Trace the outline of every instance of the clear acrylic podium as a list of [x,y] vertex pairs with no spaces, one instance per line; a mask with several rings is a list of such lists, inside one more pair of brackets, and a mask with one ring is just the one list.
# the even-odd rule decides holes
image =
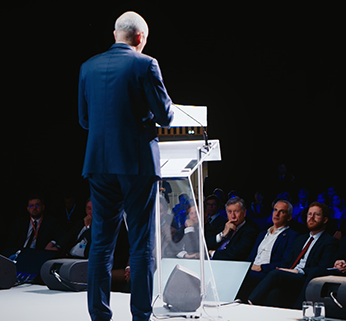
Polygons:
[[155,251],[156,263],[156,271],[154,277],[154,291],[153,314],[157,318],[180,317],[210,319],[219,318],[219,299],[211,266],[204,238],[203,179],[203,163],[210,161],[217,161],[221,160],[219,140],[210,140],[207,146],[205,141],[197,140],[195,141],[179,141],[159,143],[161,158],[162,181],[160,183],[160,190],[158,194],[156,216],[156,247]]

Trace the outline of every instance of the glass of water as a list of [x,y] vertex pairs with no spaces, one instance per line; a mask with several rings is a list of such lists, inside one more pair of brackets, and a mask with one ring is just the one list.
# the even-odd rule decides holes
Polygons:
[[308,321],[312,321],[314,316],[314,306],[312,301],[303,301],[302,305],[303,319]]
[[323,302],[315,302],[314,305],[314,320],[320,320],[324,321],[325,319],[325,307]]

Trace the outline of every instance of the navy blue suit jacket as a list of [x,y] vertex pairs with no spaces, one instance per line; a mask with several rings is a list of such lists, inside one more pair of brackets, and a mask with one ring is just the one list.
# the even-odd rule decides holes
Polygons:
[[[281,266],[287,257],[291,250],[295,240],[299,234],[295,231],[289,228],[279,234],[274,244],[271,252],[270,263],[261,265],[261,268],[264,273],[268,273],[269,271]],[[256,242],[247,260],[253,262],[257,254],[258,248],[260,244],[263,240],[267,232],[268,231],[262,231],[257,238]]]
[[[334,258],[337,251],[339,247],[339,241],[324,231],[315,244],[311,250],[307,259],[304,270],[305,273],[308,273],[311,268],[319,267],[323,268],[330,267],[334,265]],[[311,234],[306,234],[298,237],[294,243],[292,249],[290,253],[287,257],[282,267],[290,268],[301,251],[305,243],[309,238]]]
[[[64,237],[65,231],[58,225],[56,220],[48,216],[44,215],[40,226],[38,232],[35,249],[44,250],[48,243],[53,240],[60,244],[61,239]],[[28,215],[19,219],[13,224],[10,236],[7,241],[7,248],[14,248],[19,249],[23,247],[26,241],[29,227],[30,223],[30,216]]]
[[226,260],[241,261],[245,261],[251,251],[258,234],[258,230],[247,221],[235,234],[229,243],[224,250],[218,250],[214,253],[213,258],[215,260]]
[[89,131],[83,170],[84,177],[94,173],[102,174],[106,173],[132,175],[153,175],[160,176],[160,161],[156,128],[155,123],[165,126],[169,126],[173,116],[170,109],[171,101],[164,86],[159,66],[156,60],[146,55],[135,52],[129,45],[122,43],[116,43],[109,50],[90,59],[83,64],[80,69],[78,107],[80,125]]

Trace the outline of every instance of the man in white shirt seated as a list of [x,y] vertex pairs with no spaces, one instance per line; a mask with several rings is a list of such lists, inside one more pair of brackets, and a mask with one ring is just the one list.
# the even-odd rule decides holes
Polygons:
[[298,235],[298,233],[291,229],[288,224],[292,218],[293,206],[288,200],[277,200],[273,205],[272,219],[273,225],[267,230],[260,233],[252,250],[247,260],[253,262],[250,272],[245,279],[239,292],[237,297],[242,300],[246,300],[252,291],[261,280],[266,276],[269,271],[281,266],[288,255],[292,247],[294,241]]

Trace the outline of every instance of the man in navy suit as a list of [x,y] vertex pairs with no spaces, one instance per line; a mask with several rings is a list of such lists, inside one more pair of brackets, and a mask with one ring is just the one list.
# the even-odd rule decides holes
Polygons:
[[246,277],[239,292],[237,297],[242,300],[246,300],[256,286],[269,272],[277,267],[281,267],[291,250],[294,241],[298,235],[298,233],[291,229],[288,224],[292,218],[293,206],[288,200],[278,200],[273,203],[272,219],[273,224],[269,229],[260,233],[252,250],[247,260],[248,261],[252,262],[251,270]]
[[92,320],[111,320],[112,314],[109,306],[110,292],[110,273],[113,262],[113,254],[122,217],[120,213],[123,208],[127,215],[128,234],[130,247],[131,284],[131,310],[134,320],[149,320],[151,312],[153,265],[152,251],[154,246],[154,206],[157,189],[157,182],[160,177],[160,160],[155,123],[168,127],[173,117],[170,109],[171,101],[164,86],[157,60],[141,53],[146,43],[148,35],[148,26],[142,17],[133,12],[126,12],[116,20],[114,33],[115,44],[106,52],[91,58],[81,66],[79,85],[79,119],[81,126],[89,131],[83,170],[83,176],[88,177],[93,207],[93,217],[92,240],[89,256],[88,299],[89,310]]
[[327,268],[315,267],[317,268],[311,268],[307,274],[304,285],[296,302],[294,308],[296,309],[300,309],[304,300],[306,300],[305,293],[306,293],[306,289],[312,279],[319,277],[331,275],[336,276],[341,276],[346,277],[346,237],[343,237],[340,241],[339,249],[335,256],[334,261],[334,265]]
[[[307,276],[312,269],[317,267],[324,268],[332,266],[335,254],[339,246],[338,241],[326,232],[326,227],[329,216],[329,210],[326,205],[314,201],[309,207],[307,217],[307,226],[310,233],[298,237],[294,243],[291,251],[282,267],[271,271],[267,275],[256,287],[249,297],[249,303],[256,304],[262,304],[272,306],[293,308],[295,302],[298,298],[300,292],[303,287]],[[303,256],[299,255],[305,247],[307,250]]]
[[244,200],[238,197],[235,197],[228,200],[226,204],[226,209],[228,220],[214,239],[214,241],[209,243],[210,248],[216,250],[209,250],[209,254],[213,260],[221,260],[244,261],[250,253],[258,234],[258,227],[245,219],[246,213],[246,205]]
[[25,216],[17,220],[14,224],[11,229],[10,235],[7,241],[7,249],[14,249],[29,248],[39,250],[47,250],[58,251],[60,241],[61,241],[65,233],[63,229],[58,225],[56,220],[45,214],[45,206],[43,198],[38,195],[32,195],[28,197],[27,210],[30,216]]

